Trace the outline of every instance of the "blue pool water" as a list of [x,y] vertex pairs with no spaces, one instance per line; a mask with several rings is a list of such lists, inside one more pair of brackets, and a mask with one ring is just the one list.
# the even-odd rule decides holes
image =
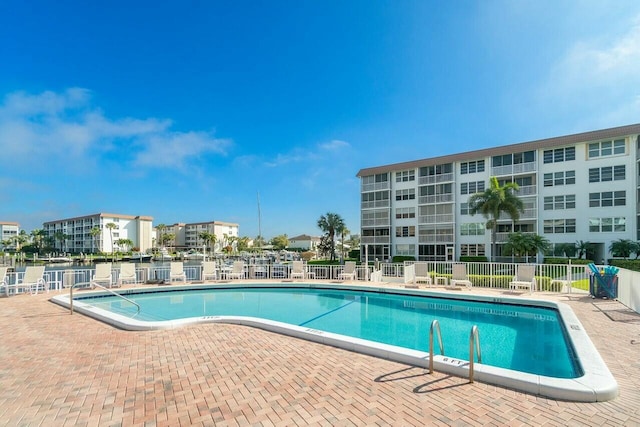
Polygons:
[[[564,328],[555,309],[548,308],[418,296],[343,290],[303,288],[267,288],[200,289],[165,292],[130,293],[126,297],[140,304],[141,310],[135,319],[153,321],[208,316],[246,316],[267,319],[421,351],[429,352],[429,331],[432,320],[439,320],[446,356],[465,360],[469,359],[469,334],[472,326],[477,324],[480,334],[482,363],[499,367],[557,378],[577,378],[583,374],[571,346],[567,341]],[[115,296],[102,296],[97,298],[78,298],[78,300],[106,310],[130,316],[137,311],[131,304]]]

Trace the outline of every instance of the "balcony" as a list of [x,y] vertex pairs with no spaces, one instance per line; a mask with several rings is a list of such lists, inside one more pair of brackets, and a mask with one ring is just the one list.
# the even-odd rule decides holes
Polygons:
[[368,202],[362,202],[361,205],[361,209],[365,209],[384,208],[388,208],[390,205],[388,198],[387,200],[383,200]]
[[437,235],[422,235],[418,237],[418,242],[423,244],[432,243],[454,243],[454,236],[451,234],[439,234]]
[[453,173],[442,174],[425,176],[419,176],[419,185],[424,185],[437,183],[448,182],[453,182],[454,178]]
[[362,184],[361,188],[361,192],[368,192],[382,190],[386,190],[390,189],[390,184],[389,180],[384,182],[379,182],[368,184]]
[[450,193],[451,194],[445,194],[425,196],[420,196],[418,199],[418,204],[426,204],[445,203],[454,202],[454,195]]
[[419,216],[418,221],[421,224],[445,223],[450,223],[454,222],[454,214],[440,214],[438,215],[423,215]]
[[390,242],[390,236],[362,236],[361,239],[361,244],[389,244]]
[[390,221],[387,219],[377,219],[373,220],[363,220],[361,221],[361,225],[363,228],[366,227],[387,226],[390,226]]
[[537,193],[537,186],[535,185],[531,185],[529,186],[520,186],[518,191],[518,195],[521,196],[536,195]]
[[534,162],[530,162],[526,163],[522,163],[518,164],[495,167],[490,168],[493,176],[499,176],[519,174],[528,173],[533,172],[537,170],[537,164]]

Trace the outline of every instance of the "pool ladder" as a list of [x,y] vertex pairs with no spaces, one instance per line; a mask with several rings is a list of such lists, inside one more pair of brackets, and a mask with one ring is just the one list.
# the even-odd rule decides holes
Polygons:
[[[479,334],[477,326],[473,325],[471,329],[469,341],[469,380],[472,384],[474,381],[474,350],[477,355],[478,363],[482,363]],[[440,350],[440,354],[444,356],[444,349],[441,332],[439,321],[437,319],[432,321],[430,328],[429,341],[429,373],[433,373],[434,347],[434,336],[436,332],[438,336],[438,342]]]
[[[110,289],[103,286],[97,283],[93,282],[92,281],[91,285],[102,289],[136,306],[137,310],[135,315],[131,317],[134,317],[139,313],[141,308],[139,304]],[[76,285],[85,285],[87,282],[80,282],[70,287],[70,314],[72,315],[74,311],[73,308],[73,290]]]

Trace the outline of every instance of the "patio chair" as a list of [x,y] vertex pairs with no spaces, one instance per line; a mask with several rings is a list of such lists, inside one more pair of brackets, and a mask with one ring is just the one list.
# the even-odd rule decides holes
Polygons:
[[94,284],[96,283],[100,285],[105,286],[110,288],[112,285],[112,263],[100,263],[96,264],[96,268],[91,280],[91,287],[94,288]]
[[229,279],[243,279],[244,277],[244,262],[242,261],[234,261],[233,266],[231,271],[227,273]]
[[536,288],[535,270],[536,266],[534,265],[518,265],[516,268],[516,274],[513,280],[509,284],[510,290],[528,289],[531,294]]
[[341,280],[356,280],[356,263],[353,261],[346,261],[343,268],[342,272],[338,275],[338,279]]
[[11,287],[15,287],[17,294],[19,289],[25,291],[27,290],[33,294],[37,294],[40,289],[43,291],[49,291],[47,284],[44,278],[44,274],[45,266],[27,266],[21,279],[17,280],[16,284],[9,286]]
[[413,282],[415,286],[422,282],[426,283],[428,286],[432,285],[432,279],[429,273],[428,268],[428,263],[424,262],[416,262],[414,264],[415,274]]
[[170,269],[169,280],[170,282],[177,281],[182,281],[186,283],[187,279],[186,278],[186,274],[184,270],[183,262],[179,261],[172,261],[170,264]]
[[304,265],[303,261],[293,261],[292,264],[292,269],[290,274],[290,278],[292,279],[299,278],[304,280],[306,275],[305,272]]
[[8,269],[8,267],[0,267],[0,293],[5,294],[7,297],[9,294],[9,288],[8,284],[9,280],[7,275]]
[[134,263],[124,262],[120,264],[120,271],[118,277],[118,287],[125,283],[133,283],[133,284],[137,283],[136,267]]
[[214,261],[203,261],[202,266],[202,273],[201,277],[202,281],[213,280],[217,280],[218,276],[216,262]]
[[468,279],[466,264],[452,264],[452,276],[450,282],[450,286],[454,287],[459,284],[464,285],[469,288],[473,287],[472,286],[472,282]]

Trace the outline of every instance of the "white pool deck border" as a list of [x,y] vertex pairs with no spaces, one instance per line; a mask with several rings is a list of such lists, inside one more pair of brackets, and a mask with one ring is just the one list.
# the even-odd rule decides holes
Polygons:
[[[122,295],[144,292],[168,292],[182,290],[210,288],[236,288],[283,287],[349,290],[408,295],[425,296],[448,299],[460,299],[485,302],[518,304],[557,309],[559,313],[583,371],[583,376],[571,379],[555,378],[496,367],[474,362],[474,380],[533,394],[560,400],[580,402],[598,402],[611,400],[618,396],[618,384],[572,309],[565,303],[524,297],[478,295],[471,293],[446,293],[435,291],[382,286],[370,282],[366,285],[330,282],[270,282],[234,281],[152,287],[142,286],[115,290]],[[254,327],[401,363],[429,369],[429,353],[370,341],[260,318],[236,316],[203,316],[167,321],[142,321],[107,311],[74,299],[73,310],[124,330],[137,331],[177,328],[200,323],[228,323]],[[434,370],[465,378],[469,378],[469,361],[436,354],[433,359]],[[52,297],[51,302],[70,308],[69,293]],[[105,291],[83,291],[75,297],[110,294]]]

